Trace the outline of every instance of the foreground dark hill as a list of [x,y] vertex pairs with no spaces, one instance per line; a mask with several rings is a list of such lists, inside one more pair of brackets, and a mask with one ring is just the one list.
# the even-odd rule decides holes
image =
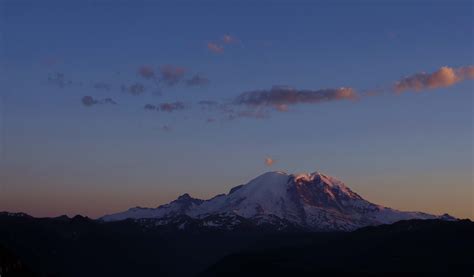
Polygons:
[[10,250],[1,245],[0,246],[0,276],[7,277],[31,277],[36,276],[16,255]]
[[325,240],[316,239],[304,245],[251,250],[228,256],[201,274],[201,276],[295,276],[423,276],[474,276],[474,223],[468,220],[453,222],[434,220],[409,220],[387,225],[363,228],[342,236],[338,236]]
[[412,220],[374,227],[370,227],[351,232],[331,232],[311,233],[293,229],[283,232],[248,223],[233,231],[207,228],[197,225],[193,228],[180,229],[181,223],[166,225],[151,225],[146,222],[129,220],[112,222],[102,222],[83,217],[34,218],[24,214],[0,213],[0,245],[9,249],[11,257],[40,276],[195,276],[200,274],[212,276],[279,275],[283,274],[294,276],[326,272],[322,275],[361,272],[374,274],[402,272],[404,276],[414,272],[445,274],[449,271],[449,276],[472,276],[474,223],[470,221]]

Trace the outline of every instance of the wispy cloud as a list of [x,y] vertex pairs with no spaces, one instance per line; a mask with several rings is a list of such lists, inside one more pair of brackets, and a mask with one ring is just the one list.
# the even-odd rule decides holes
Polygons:
[[168,64],[163,66],[160,71],[161,75],[161,81],[165,84],[169,86],[173,86],[179,83],[183,78],[187,70],[186,68],[177,66],[171,65]]
[[99,104],[111,104],[116,105],[117,103],[111,98],[96,99],[91,96],[84,96],[83,98],[82,96],[81,102],[84,106],[89,107]]
[[200,74],[196,74],[192,75],[189,79],[185,79],[185,76],[188,71],[188,69],[184,67],[167,64],[161,67],[158,73],[151,66],[147,65],[143,65],[139,67],[137,72],[139,76],[145,79],[153,81],[153,85],[157,90],[160,94],[164,86],[172,87],[180,84],[184,84],[189,87],[194,86],[204,86],[210,83],[209,79]]
[[292,105],[306,103],[312,103],[312,104],[324,102],[343,100],[353,100],[358,97],[357,93],[351,88],[324,89],[314,90],[306,90],[296,89],[285,86],[274,86],[270,89],[266,90],[256,90],[242,93],[234,99],[234,103],[239,105],[256,106],[264,106],[279,107],[284,110],[288,105]]
[[431,73],[426,73],[424,72],[411,75],[404,78],[396,82],[393,88],[395,92],[400,93],[407,91],[418,91],[448,87],[465,80],[474,79],[474,66],[469,66],[454,68],[446,66],[443,66],[436,71]]
[[146,89],[144,85],[141,83],[137,82],[130,85],[129,86],[123,85],[121,86],[121,90],[130,94],[136,96],[140,95],[144,93]]
[[66,78],[64,73],[62,73],[58,72],[48,76],[48,81],[49,83],[59,87],[62,88],[70,86],[72,86],[76,83],[71,80],[67,79]]
[[186,85],[189,86],[203,86],[208,85],[210,81],[209,80],[208,78],[204,77],[199,74],[196,74],[191,78],[187,80],[186,81]]
[[214,53],[219,54],[224,52],[224,45],[226,44],[228,45],[233,44],[240,43],[240,40],[235,37],[228,34],[224,34],[221,39],[214,41],[208,42],[207,45],[208,50]]
[[214,53],[219,54],[223,52],[224,50],[223,46],[213,42],[208,42],[207,46],[208,50],[209,50]]
[[140,76],[146,79],[150,79],[155,77],[155,73],[154,68],[148,65],[143,65],[138,68],[138,72],[139,76]]
[[237,38],[228,34],[227,34],[222,37],[222,42],[226,44],[230,44],[237,43],[240,41]]
[[81,100],[82,104],[87,107],[92,106],[99,103],[99,101],[90,96],[84,96]]
[[146,104],[145,106],[144,104],[144,109],[147,110],[156,110],[159,108],[155,105],[151,104]]
[[159,107],[160,111],[171,112],[178,110],[182,110],[185,109],[185,106],[183,102],[177,101],[178,102],[167,103],[163,103],[159,105]]

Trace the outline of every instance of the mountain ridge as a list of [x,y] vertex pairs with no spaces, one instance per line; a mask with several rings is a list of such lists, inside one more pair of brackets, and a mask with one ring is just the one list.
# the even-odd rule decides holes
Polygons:
[[[409,212],[401,211],[375,204],[366,200],[348,187],[341,181],[333,177],[317,172],[310,173],[290,174],[280,171],[272,171],[260,175],[245,184],[233,187],[228,194],[220,194],[207,200],[193,198],[187,193],[180,196],[175,200],[155,208],[132,208],[126,211],[101,217],[101,221],[115,221],[127,219],[155,219],[157,224],[167,224],[165,219],[171,219],[176,216],[185,215],[197,220],[201,220],[210,216],[229,217],[235,216],[252,220],[256,225],[277,223],[279,229],[284,228],[281,222],[286,222],[288,226],[295,225],[307,230],[318,231],[349,231],[368,226],[393,223],[400,220],[415,219],[441,219],[450,220],[454,218],[446,214],[441,216],[433,215],[421,212]],[[229,226],[214,222],[209,224],[219,228],[229,229]]]

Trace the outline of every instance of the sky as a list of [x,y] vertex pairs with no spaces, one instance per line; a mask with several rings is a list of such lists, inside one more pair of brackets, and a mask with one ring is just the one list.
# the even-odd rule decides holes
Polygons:
[[94,218],[136,206],[153,207],[166,203],[185,193],[204,199],[223,193],[267,171],[281,170],[290,173],[318,171],[338,178],[368,201],[398,209],[474,218],[473,165],[473,78],[473,1],[294,1],[120,1],[2,1],[0,5],[0,210],[29,213],[35,216],[50,216],[83,214]]

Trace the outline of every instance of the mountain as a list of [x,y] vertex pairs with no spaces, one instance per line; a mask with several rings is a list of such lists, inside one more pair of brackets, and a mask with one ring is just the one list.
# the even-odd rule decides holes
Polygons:
[[137,207],[118,213],[104,216],[100,219],[105,222],[132,219],[156,226],[179,222],[179,229],[185,229],[191,224],[208,228],[232,229],[241,228],[243,224],[252,224],[258,226],[273,226],[276,230],[301,229],[312,231],[350,231],[366,226],[394,223],[401,220],[418,219],[443,219],[448,220],[455,219],[448,215],[439,216],[418,212],[404,212],[374,204],[366,200],[335,178],[316,172],[309,174],[289,174],[282,172],[266,172],[246,184],[237,186],[231,189],[228,194],[220,194],[208,200],[195,199],[186,194],[167,204],[154,208],[145,208]]

